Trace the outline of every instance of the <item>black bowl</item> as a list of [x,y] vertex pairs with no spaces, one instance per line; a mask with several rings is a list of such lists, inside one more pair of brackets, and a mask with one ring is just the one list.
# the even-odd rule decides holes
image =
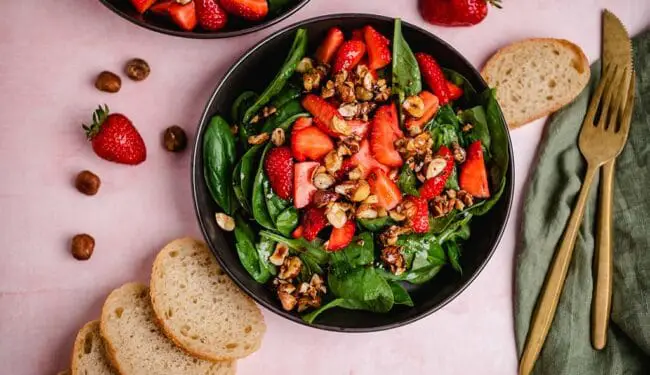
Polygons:
[[183,31],[170,21],[162,17],[145,13],[145,15],[139,14],[132,5],[129,0],[100,0],[104,5],[123,18],[137,25],[157,32],[180,37],[200,39],[228,38],[243,35],[261,30],[277,23],[288,17],[297,11],[309,2],[309,0],[299,0],[296,4],[277,15],[270,15],[264,20],[260,22],[254,22],[246,21],[231,17],[228,24],[225,29],[214,32],[197,30],[193,31]]
[[[199,126],[193,152],[192,171],[193,197],[200,227],[209,246],[224,269],[240,287],[259,303],[279,315],[295,322],[305,324],[297,314],[285,312],[274,294],[269,288],[254,281],[241,265],[234,247],[232,237],[223,233],[215,222],[214,215],[219,209],[211,197],[204,180],[202,156],[202,146],[203,134],[212,116],[216,114],[229,114],[233,101],[242,91],[249,90],[260,92],[276,73],[289,50],[297,28],[302,27],[309,31],[310,51],[321,41],[330,27],[337,26],[348,32],[368,24],[372,25],[385,35],[392,36],[393,19],[381,16],[362,14],[341,14],[324,16],[303,21],[288,27],[267,38],[249,51],[230,69],[216,88],[206,107]],[[504,195],[491,211],[484,216],[473,219],[471,223],[472,235],[464,246],[465,250],[461,259],[464,272],[461,276],[447,267],[428,283],[410,289],[416,307],[395,306],[389,313],[383,314],[337,309],[333,309],[324,313],[310,326],[327,330],[347,332],[360,332],[377,331],[401,326],[425,317],[447,304],[462,292],[477,276],[487,263],[495,250],[503,233],[510,211],[513,193],[514,168],[511,156]],[[479,92],[488,87],[474,67],[449,45],[426,31],[407,23],[403,23],[403,34],[413,50],[432,53],[443,67],[454,69],[465,76]],[[508,137],[509,151],[512,156],[512,148]]]

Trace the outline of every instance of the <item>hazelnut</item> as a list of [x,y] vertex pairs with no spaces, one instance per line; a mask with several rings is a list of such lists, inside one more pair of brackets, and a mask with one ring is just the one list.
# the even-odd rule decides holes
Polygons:
[[406,98],[403,104],[403,109],[410,115],[415,118],[421,118],[424,114],[425,110],[425,106],[424,102],[420,96],[414,95]]
[[285,139],[286,137],[284,129],[280,128],[275,128],[277,129],[274,129],[271,136],[271,140],[275,146],[281,146],[285,143]]
[[330,202],[334,202],[338,200],[340,196],[336,193],[331,191],[321,190],[317,190],[314,194],[312,198],[312,202],[315,206],[320,207],[327,206]]
[[447,164],[446,160],[442,158],[434,158],[428,165],[426,169],[426,178],[429,179],[433,178],[441,174],[445,168]]
[[220,228],[226,231],[230,232],[234,230],[235,228],[235,222],[233,218],[228,215],[224,213],[216,213],[215,216],[216,221]]
[[377,212],[373,207],[372,205],[363,203],[365,204],[360,205],[356,211],[356,217],[359,219],[373,219],[378,217]]
[[320,190],[325,190],[332,186],[336,181],[334,177],[326,173],[319,173],[314,176],[313,180],[314,186]]
[[359,180],[356,185],[356,187],[352,193],[350,197],[350,199],[354,202],[361,202],[368,198],[370,194],[370,186],[366,180]]
[[465,162],[466,156],[466,152],[458,143],[454,142],[452,145],[453,153],[454,158],[456,162],[461,163]]
[[86,169],[78,174],[75,180],[75,186],[80,193],[87,195],[92,196],[96,194],[100,188],[101,182],[99,177]]
[[363,166],[359,165],[351,170],[348,174],[348,178],[351,180],[359,180],[363,177],[364,173],[364,169]]
[[284,262],[285,258],[287,257],[289,253],[289,249],[287,245],[283,243],[278,242],[273,253],[269,258],[269,261],[273,264],[277,266],[281,266]]
[[95,82],[95,86],[98,90],[111,93],[115,93],[119,91],[121,87],[121,78],[115,74],[111,72],[107,71],[102,71],[98,76]]
[[174,125],[166,129],[163,134],[163,140],[164,146],[167,151],[174,152],[180,152],[186,149],[187,145],[187,137],[185,132],[180,126]]
[[332,129],[337,133],[344,136],[348,136],[352,134],[352,129],[346,121],[338,116],[334,116],[332,119]]
[[145,79],[149,76],[150,72],[150,68],[147,62],[139,58],[135,58],[128,61],[125,66],[125,72],[128,77],[135,81],[141,81]]
[[334,151],[331,151],[325,156],[324,161],[326,169],[331,173],[334,173],[338,171],[342,166],[343,158],[339,155],[338,155],[337,151],[333,150]]
[[289,256],[285,258],[285,259],[281,267],[279,272],[278,277],[283,280],[289,280],[294,278],[298,276],[302,267],[302,261],[296,256]]
[[347,220],[347,216],[345,208],[341,204],[337,203],[333,203],[330,208],[326,212],[326,216],[330,224],[336,228],[342,228],[346,224]]
[[367,101],[372,100],[374,94],[370,91],[361,86],[357,86],[355,90],[355,94],[357,99],[361,101]]
[[389,216],[394,220],[398,222],[402,221],[406,219],[406,216],[403,214],[394,210],[389,212]]
[[304,57],[297,65],[295,70],[299,73],[305,73],[314,68],[314,62],[311,58],[307,57]]
[[78,260],[88,260],[91,256],[94,250],[95,242],[94,238],[87,234],[77,234],[72,238],[71,245],[71,252],[74,258]]
[[357,114],[359,107],[359,105],[355,103],[348,103],[350,104],[345,104],[340,106],[338,109],[339,114],[344,117],[347,118],[352,118]]
[[363,203],[368,204],[376,204],[379,202],[378,197],[377,195],[369,195],[364,201]]

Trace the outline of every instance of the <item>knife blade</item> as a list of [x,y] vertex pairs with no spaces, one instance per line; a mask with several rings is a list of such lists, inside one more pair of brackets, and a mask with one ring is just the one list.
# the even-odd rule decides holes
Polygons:
[[[603,349],[606,342],[611,306],[613,262],[612,235],[612,207],[615,159],[603,166],[600,183],[600,190],[595,258],[596,280],[594,288],[594,297],[592,301],[592,328],[591,336],[592,346],[598,350]],[[602,73],[607,65],[614,64],[623,71],[625,92],[627,92],[633,72],[632,57],[632,48],[629,36],[623,24],[612,12],[604,9],[602,17],[602,50],[601,55]]]

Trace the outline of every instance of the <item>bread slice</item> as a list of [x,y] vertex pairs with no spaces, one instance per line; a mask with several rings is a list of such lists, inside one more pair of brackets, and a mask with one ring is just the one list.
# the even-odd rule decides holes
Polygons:
[[110,293],[102,309],[100,329],[105,341],[109,357],[121,375],[179,375],[184,374],[195,375],[228,375],[235,374],[235,361],[211,362],[194,358],[185,353],[168,340],[155,323],[155,317],[151,305],[148,286],[137,283],[128,283]]
[[171,242],[161,250],[154,261],[150,284],[152,304],[160,325],[169,338],[192,355],[209,360],[221,360],[245,357],[259,348],[266,330],[265,322],[260,310],[250,297],[244,294],[222,270],[217,263],[213,255],[204,243],[191,238],[183,238]]
[[587,58],[580,48],[567,40],[546,38],[542,39],[527,39],[507,46],[501,49],[487,61],[481,73],[490,87],[496,88],[498,101],[503,111],[506,121],[510,128],[515,128],[533,120],[547,115],[570,103],[586,86],[590,77],[590,70]]
[[95,320],[85,324],[77,334],[73,349],[70,374],[75,375],[117,375],[117,372],[113,369],[107,356],[103,340],[100,334],[99,321]]

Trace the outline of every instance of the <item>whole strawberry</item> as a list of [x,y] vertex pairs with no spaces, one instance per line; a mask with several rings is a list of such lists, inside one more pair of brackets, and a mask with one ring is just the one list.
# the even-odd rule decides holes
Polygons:
[[281,198],[288,201],[293,196],[294,186],[294,162],[292,156],[291,149],[285,146],[283,147],[276,147],[269,150],[264,161],[264,168],[273,192]]
[[210,31],[216,31],[221,29],[226,26],[228,19],[227,12],[218,4],[217,0],[196,0],[196,12],[199,25],[203,28]]
[[89,140],[91,141],[94,152],[100,157],[106,160],[119,163],[134,165],[139,164],[146,160],[146,149],[145,144],[141,136],[132,123],[127,117],[121,114],[109,114],[109,108],[105,104],[103,108],[100,105],[97,110],[93,113],[93,121],[91,125],[82,125]]
[[430,23],[443,26],[466,26],[478,24],[487,16],[488,10],[488,3],[498,8],[501,8],[500,0],[420,0],[419,3],[420,12],[424,19]]

